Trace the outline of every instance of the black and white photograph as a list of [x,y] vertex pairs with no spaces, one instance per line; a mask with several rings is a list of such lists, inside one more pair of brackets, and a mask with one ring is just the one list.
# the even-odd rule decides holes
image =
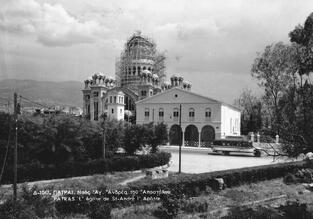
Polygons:
[[0,219],[181,219],[247,219],[313,219],[313,0],[90,0],[0,0]]

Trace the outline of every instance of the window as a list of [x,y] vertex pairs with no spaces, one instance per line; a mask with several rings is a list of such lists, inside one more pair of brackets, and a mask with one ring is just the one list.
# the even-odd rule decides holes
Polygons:
[[138,74],[140,74],[141,73],[141,69],[138,65],[137,70]]
[[111,109],[111,113],[114,114],[114,109]]
[[150,91],[150,96],[154,95],[153,94],[153,91]]
[[98,102],[94,102],[94,120],[97,121],[98,119]]
[[144,115],[146,120],[149,119],[149,110],[150,109],[146,108],[145,109]]
[[190,118],[194,118],[195,116],[195,110],[192,108],[190,108],[189,111],[189,116]]
[[136,73],[136,67],[133,67],[133,75],[137,74]]
[[86,100],[90,100],[90,95],[86,95]]
[[207,108],[205,112],[205,117],[208,118],[206,119],[211,118],[211,109],[209,108]]
[[99,93],[98,92],[94,92],[94,97],[98,97],[99,95]]
[[114,103],[116,103],[116,99],[117,99],[115,95],[114,97]]
[[112,103],[112,96],[110,96],[110,103]]
[[122,109],[120,109],[120,114],[122,114]]
[[165,109],[161,108],[159,110],[159,117],[164,117],[164,110]]
[[87,115],[90,115],[90,104],[88,104],[87,107]]
[[179,115],[178,108],[174,108],[173,115],[174,117],[178,117]]
[[144,96],[148,95],[147,94],[147,93],[144,89],[142,92],[141,90],[141,95]]

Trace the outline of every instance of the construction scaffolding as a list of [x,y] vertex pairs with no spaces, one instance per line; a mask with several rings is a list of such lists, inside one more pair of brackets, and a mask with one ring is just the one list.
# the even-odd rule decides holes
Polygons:
[[141,32],[138,31],[130,37],[126,42],[124,50],[121,54],[120,58],[116,62],[116,76],[117,86],[127,87],[132,90],[136,93],[138,92],[138,86],[140,82],[140,75],[142,71],[147,70],[151,72],[151,74],[156,74],[159,78],[161,83],[163,83],[165,79],[165,55],[156,51],[156,44],[150,39],[141,35]]

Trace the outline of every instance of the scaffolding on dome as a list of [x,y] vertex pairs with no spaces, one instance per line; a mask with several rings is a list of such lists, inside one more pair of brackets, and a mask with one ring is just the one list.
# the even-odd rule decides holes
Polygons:
[[158,75],[161,83],[163,83],[165,79],[165,55],[156,51],[156,44],[150,39],[148,37],[142,36],[140,31],[138,31],[130,37],[126,42],[124,50],[121,54],[120,58],[116,62],[115,68],[116,80],[118,86],[124,86],[129,88],[135,92],[137,92],[138,86],[140,82],[140,75],[143,70],[147,70],[154,74]]

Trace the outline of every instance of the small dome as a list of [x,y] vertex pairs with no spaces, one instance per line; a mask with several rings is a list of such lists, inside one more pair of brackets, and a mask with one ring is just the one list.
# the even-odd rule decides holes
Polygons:
[[110,80],[108,81],[113,81],[114,79],[110,76],[109,75],[106,79]]
[[157,74],[153,74],[152,77],[156,79],[158,79],[159,78]]
[[171,76],[171,80],[173,77],[173,79],[177,79],[178,77],[178,76],[174,74],[174,75]]
[[144,73],[147,75],[152,75],[152,73],[148,70],[146,69],[141,72]]
[[171,85],[171,83],[167,81],[166,82],[165,80],[164,85],[167,86]]

